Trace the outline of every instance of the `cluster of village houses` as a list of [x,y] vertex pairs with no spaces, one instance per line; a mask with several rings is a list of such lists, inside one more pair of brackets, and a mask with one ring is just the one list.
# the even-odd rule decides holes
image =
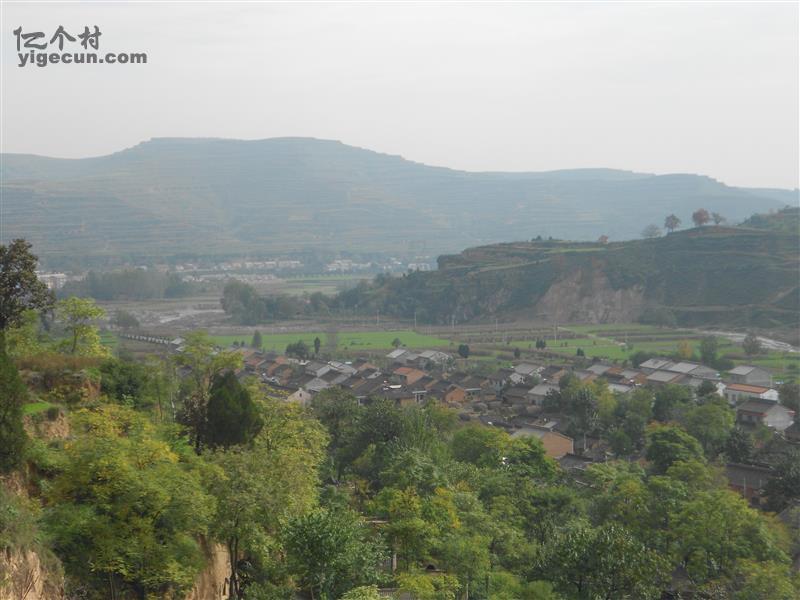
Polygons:
[[[257,376],[266,384],[285,391],[289,399],[304,404],[322,390],[338,387],[351,393],[363,404],[377,398],[388,398],[400,405],[420,404],[433,400],[457,409],[461,419],[504,428],[513,436],[537,436],[541,441],[547,454],[560,462],[565,468],[582,469],[592,462],[605,460],[609,453],[602,441],[585,437],[573,439],[567,435],[563,415],[548,413],[544,405],[548,395],[558,390],[561,378],[571,373],[583,382],[604,379],[612,391],[624,395],[641,386],[683,385],[696,389],[704,382],[711,382],[736,411],[737,422],[743,427],[766,426],[785,436],[787,440],[800,443],[800,429],[794,422],[794,412],[781,404],[769,371],[757,366],[738,366],[723,375],[703,365],[692,362],[653,358],[634,368],[596,362],[584,369],[576,369],[568,365],[542,365],[527,361],[499,370],[487,376],[457,372],[453,356],[436,350],[416,352],[400,347],[386,355],[380,367],[363,358],[347,362],[335,361],[304,360],[247,349],[240,349],[245,355],[241,376]],[[769,475],[769,468],[749,465],[727,465],[730,484],[755,502]]]

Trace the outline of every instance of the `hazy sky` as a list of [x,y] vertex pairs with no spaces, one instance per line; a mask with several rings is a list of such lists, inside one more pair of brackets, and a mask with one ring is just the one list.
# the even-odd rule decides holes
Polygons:
[[[333,139],[435,165],[471,170],[541,170],[602,166],[653,172],[689,172],[706,174],[732,185],[798,187],[798,3],[393,4],[143,3],[2,3],[2,151],[78,157],[110,153],[155,136],[209,136],[253,139],[280,136],[308,136]],[[15,27],[47,33],[48,39],[60,24],[72,35],[96,24],[101,28],[100,52],[147,52],[147,65],[61,65],[17,67]]]

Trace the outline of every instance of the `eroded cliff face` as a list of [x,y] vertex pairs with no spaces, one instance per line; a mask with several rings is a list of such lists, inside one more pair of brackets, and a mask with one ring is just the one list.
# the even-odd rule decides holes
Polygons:
[[187,595],[185,600],[225,600],[229,598],[227,582],[227,578],[230,571],[229,554],[226,547],[221,544],[202,541],[202,545],[206,556],[206,566],[196,579],[191,592]]
[[536,316],[553,322],[564,323],[576,322],[587,323],[601,323],[632,322],[638,319],[645,307],[644,290],[641,286],[619,289],[614,289],[601,269],[577,269],[553,284],[535,306]]
[[0,600],[65,600],[63,580],[62,576],[55,567],[49,567],[43,564],[39,555],[33,551],[13,550],[9,549],[0,553]]

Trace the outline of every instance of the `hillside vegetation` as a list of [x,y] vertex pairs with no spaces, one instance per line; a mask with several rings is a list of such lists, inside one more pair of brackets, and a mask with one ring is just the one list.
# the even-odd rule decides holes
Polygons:
[[428,166],[332,141],[303,138],[282,138],[253,141],[210,139],[155,139],[109,156],[75,160],[4,154],[0,176],[4,201],[4,241],[22,236],[32,242],[47,265],[67,260],[122,258],[131,260],[191,255],[216,256],[300,251],[304,249],[422,254],[460,251],[466,247],[540,235],[589,241],[605,234],[614,239],[636,238],[645,223],[660,223],[671,211],[688,223],[690,212],[700,206],[724,215],[731,222],[796,201],[793,192],[782,190],[753,190],[729,187],[708,177],[687,174],[657,175],[605,169],[589,169],[534,173],[473,173]]
[[457,255],[439,257],[439,271],[410,273],[400,278],[378,277],[375,282],[341,293],[337,300],[341,306],[353,310],[380,310],[384,313],[431,322],[446,323],[517,316],[561,323],[575,322],[596,323],[641,320],[662,324],[779,327],[797,327],[800,310],[800,292],[798,288],[798,236],[779,232],[744,228],[707,227],[674,233],[661,238],[604,244],[551,241],[532,241],[471,248]]

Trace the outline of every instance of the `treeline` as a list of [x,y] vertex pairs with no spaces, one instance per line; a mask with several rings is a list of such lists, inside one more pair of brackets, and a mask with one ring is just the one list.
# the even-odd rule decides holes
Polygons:
[[445,322],[453,311],[449,295],[436,293],[427,286],[429,273],[413,272],[398,277],[382,274],[377,275],[372,282],[361,281],[355,286],[332,296],[317,292],[299,297],[282,294],[263,296],[251,285],[235,280],[226,284],[221,301],[222,307],[237,324],[252,325],[275,320],[289,319],[304,315],[355,314],[373,314],[377,309],[383,314],[410,319],[416,317],[419,322]]
[[139,269],[128,269],[123,271],[101,272],[90,271],[82,280],[69,282],[59,291],[59,295],[63,297],[73,296],[88,297],[103,301],[118,300],[143,300],[186,297],[192,294],[195,290],[192,284],[183,280],[178,274]]
[[329,314],[338,308],[339,304],[335,297],[331,297],[319,292],[304,295],[300,298],[284,294],[270,295],[260,295],[254,287],[241,281],[234,280],[227,283],[224,288],[221,303],[223,309],[236,323],[244,325],[253,325],[275,320],[289,319],[304,315],[312,314],[316,315]]

